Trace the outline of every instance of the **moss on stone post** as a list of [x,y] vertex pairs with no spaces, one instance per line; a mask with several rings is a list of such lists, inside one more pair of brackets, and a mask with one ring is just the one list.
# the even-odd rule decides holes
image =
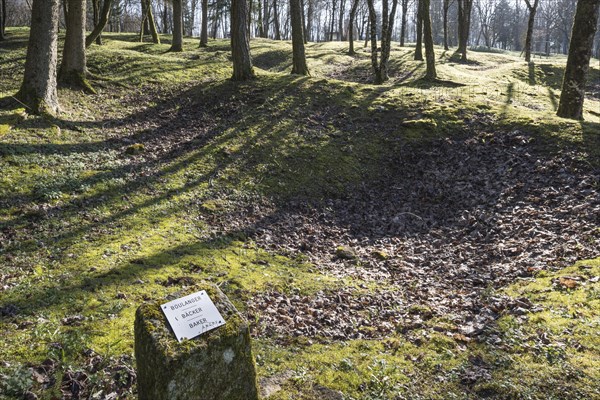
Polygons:
[[226,324],[192,339],[179,343],[171,330],[158,302],[145,303],[137,309],[135,322],[135,350],[138,378],[138,396],[140,400],[256,400],[258,396],[255,367],[252,354],[248,324],[222,292],[215,285],[204,283],[182,295],[201,290],[206,291],[225,320]]

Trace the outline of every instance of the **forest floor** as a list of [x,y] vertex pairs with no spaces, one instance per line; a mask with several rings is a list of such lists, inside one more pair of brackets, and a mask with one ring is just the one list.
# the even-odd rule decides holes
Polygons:
[[240,84],[230,81],[229,43],[225,40],[210,41],[208,48],[198,49],[196,40],[186,39],[184,53],[167,53],[169,44],[136,43],[136,35],[106,34],[104,46],[92,46],[88,61],[96,96],[61,88],[62,113],[55,118],[33,116],[13,98],[21,79],[28,31],[11,28],[0,49],[0,398],[88,398],[99,399],[134,398],[133,316],[140,303],[189,290],[201,280],[215,281],[250,322],[262,394],[267,399],[600,399],[600,69],[593,59],[584,122],[554,117],[566,58],[558,55],[525,63],[514,53],[471,51],[469,64],[453,63],[451,53],[437,49],[439,82],[423,83],[424,63],[412,61],[412,48],[392,46],[390,82],[378,87],[369,82],[369,54],[360,46],[357,56],[347,56],[345,43],[310,43],[306,49],[312,77],[290,76],[291,43],[257,39],[251,42],[258,79]]

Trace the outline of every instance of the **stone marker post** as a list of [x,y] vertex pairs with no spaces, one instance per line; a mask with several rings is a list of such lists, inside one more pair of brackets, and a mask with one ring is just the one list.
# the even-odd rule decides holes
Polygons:
[[190,340],[185,340],[179,343],[170,328],[167,319],[161,310],[159,302],[145,303],[137,309],[135,322],[135,353],[138,377],[137,382],[139,400],[258,400],[258,395],[255,366],[252,354],[248,324],[227,298],[216,286],[209,283],[203,283],[184,294],[205,290],[225,320],[226,324]]

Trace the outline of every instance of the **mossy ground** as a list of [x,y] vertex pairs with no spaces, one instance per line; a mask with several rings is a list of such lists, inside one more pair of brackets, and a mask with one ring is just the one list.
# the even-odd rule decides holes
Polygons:
[[[453,64],[450,53],[438,51],[440,82],[432,85],[419,81],[425,66],[411,60],[411,49],[394,46],[391,59],[392,80],[382,87],[368,84],[368,52],[348,57],[343,43],[319,43],[306,46],[312,78],[287,75],[291,62],[290,43],[256,39],[252,43],[258,80],[239,84],[227,80],[231,73],[228,41],[212,41],[207,48],[197,49],[197,40],[186,39],[183,53],[168,53],[168,37],[159,45],[136,42],[137,35],[106,34],[104,47],[93,46],[89,53],[90,82],[99,93],[92,97],[61,88],[62,113],[55,119],[34,116],[10,98],[18,88],[25,52],[27,30],[9,29],[9,40],[0,46],[0,171],[0,269],[1,305],[17,311],[1,318],[0,352],[3,396],[16,399],[27,389],[46,394],[27,374],[26,368],[49,357],[59,360],[63,371],[82,369],[83,351],[90,348],[107,359],[132,354],[134,309],[145,300],[161,298],[201,279],[216,281],[242,312],[246,298],[265,290],[311,294],[348,285],[370,287],[355,279],[342,280],[327,275],[302,259],[267,253],[242,234],[222,233],[210,223],[230,208],[258,199],[326,198],[337,196],[378,175],[398,140],[425,142],[440,137],[465,134],[486,124],[532,131],[542,151],[553,152],[576,147],[591,165],[600,165],[600,101],[597,94],[586,101],[585,123],[554,117],[565,59],[557,56],[528,65],[514,54],[470,52],[473,64]],[[500,291],[514,297],[527,297],[544,309],[521,318],[505,315],[488,335],[501,338],[502,345],[460,341],[437,332],[435,326],[446,321],[431,320],[414,334],[421,339],[411,341],[399,333],[382,341],[359,340],[325,343],[296,339],[288,347],[262,338],[254,341],[259,377],[270,377],[291,371],[292,375],[272,399],[321,398],[320,386],[342,392],[347,399],[432,398],[598,398],[600,361],[600,283],[589,281],[573,290],[559,290],[551,279],[573,273],[589,278],[600,275],[600,260],[579,263],[570,269],[519,283]],[[465,383],[463,373],[479,363],[485,364],[488,378]],[[202,139],[180,137],[185,131],[207,129]],[[591,83],[600,79],[600,69],[591,67]],[[83,318],[75,325],[68,322],[74,314]],[[126,150],[137,143],[144,145],[134,153]],[[187,115],[192,104],[199,114]]]

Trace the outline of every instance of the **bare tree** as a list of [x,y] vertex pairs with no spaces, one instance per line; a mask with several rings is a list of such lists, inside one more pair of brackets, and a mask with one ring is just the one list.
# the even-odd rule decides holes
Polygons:
[[59,111],[59,105],[56,84],[58,26],[59,14],[59,0],[33,0],[32,7],[32,17],[28,47],[25,65],[24,78],[20,89],[16,96],[35,113],[43,113],[47,112],[53,114]]
[[571,41],[567,63],[563,80],[562,89],[557,115],[561,117],[575,119],[583,120],[583,106],[585,94],[585,87],[594,38],[598,23],[598,17],[600,6],[600,0],[578,0],[571,37]]
[[290,12],[292,35],[293,57],[293,61],[292,74],[305,75],[309,75],[309,71],[306,63],[304,43],[304,30],[302,20],[302,11],[301,0],[290,0]]
[[357,9],[359,4],[359,0],[353,0],[350,12],[349,19],[348,35],[349,47],[349,52],[348,50],[349,55],[355,55],[354,44],[354,28]]
[[449,50],[448,38],[448,12],[453,0],[443,0],[443,40],[444,48],[445,50]]
[[473,0],[457,0],[458,4],[458,37],[459,41],[458,52],[461,56],[461,61],[466,63],[467,59],[467,49],[469,37],[470,29],[471,14],[472,8]]
[[402,16],[401,20],[400,39],[400,46],[404,46],[405,44],[406,29],[408,20],[408,10],[409,0],[401,0],[401,6]]
[[424,42],[425,46],[426,68],[426,74],[425,79],[432,81],[437,78],[435,63],[435,56],[431,23],[430,10],[430,0],[420,0],[421,6],[421,15],[423,26]]
[[201,47],[205,47],[207,46],[208,38],[208,0],[202,0],[201,8],[202,16],[200,40],[199,46]]
[[376,84],[381,84],[389,79],[388,72],[388,64],[391,45],[391,36],[398,0],[392,0],[392,8],[389,12],[389,0],[382,0],[382,16],[381,39],[381,58],[378,57],[377,36],[377,16],[374,4],[374,0],[367,0],[369,10],[370,26],[371,48],[371,60]]
[[180,52],[184,49],[182,48],[183,42],[183,19],[182,4],[182,0],[172,0],[173,6],[173,26],[172,43],[169,51],[174,52]]
[[417,8],[416,44],[414,56],[414,60],[421,61],[423,60],[422,46],[423,30],[423,0],[417,0],[416,4]]
[[539,0],[534,0],[533,5],[530,0],[525,0],[529,13],[528,23],[526,36],[525,47],[525,60],[530,63],[531,57],[532,39],[534,27],[535,16],[539,2]]
[[85,39],[86,13],[86,0],[68,0],[68,12],[66,16],[66,32],[62,60],[59,72],[59,80],[63,83],[76,86],[84,89],[88,92],[94,93],[94,91],[86,80],[87,69],[86,62]]
[[237,81],[251,79],[255,77],[250,54],[249,36],[246,23],[248,10],[246,0],[232,0],[231,9],[231,41],[233,65],[233,74],[232,79]]

